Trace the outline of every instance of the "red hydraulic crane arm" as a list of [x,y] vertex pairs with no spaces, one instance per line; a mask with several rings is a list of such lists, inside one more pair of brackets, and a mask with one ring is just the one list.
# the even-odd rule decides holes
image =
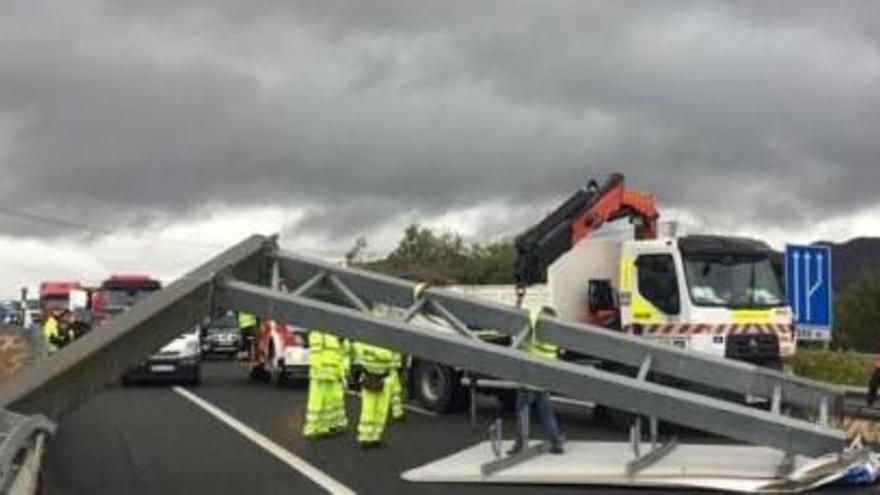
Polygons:
[[523,294],[525,287],[545,279],[547,267],[575,245],[590,235],[607,222],[623,218],[630,218],[635,226],[636,239],[651,239],[657,236],[658,213],[652,195],[646,192],[625,188],[623,174],[613,174],[601,185],[592,179],[586,188],[580,189],[540,222],[517,237],[515,243],[517,254],[514,275],[519,294]]
[[643,191],[625,188],[622,179],[616,186],[596,198],[572,224],[571,233],[571,246],[573,246],[600,228],[604,223],[626,217],[631,218],[635,225],[635,238],[640,239],[653,239],[657,237],[657,224],[659,216],[652,194]]

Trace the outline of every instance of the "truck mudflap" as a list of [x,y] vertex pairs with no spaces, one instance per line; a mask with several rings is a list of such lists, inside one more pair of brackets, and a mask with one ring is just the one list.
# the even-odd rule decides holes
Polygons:
[[[706,489],[745,493],[799,493],[832,485],[862,485],[875,483],[880,469],[880,460],[875,453],[860,448],[818,457],[792,456],[771,448],[748,445],[676,444],[661,457],[634,472],[626,468],[635,460],[631,442],[568,441],[565,445],[566,452],[562,455],[539,454],[486,476],[480,467],[497,460],[498,449],[493,449],[491,442],[483,442],[449,456],[403,473],[403,480],[420,483],[464,483],[611,486],[695,489]],[[502,445],[502,452],[511,445]]]

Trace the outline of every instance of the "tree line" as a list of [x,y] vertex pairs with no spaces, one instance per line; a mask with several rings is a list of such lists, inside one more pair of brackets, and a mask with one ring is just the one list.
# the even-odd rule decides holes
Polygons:
[[359,255],[367,246],[366,240],[360,239],[346,255],[347,261],[351,264],[394,276],[440,285],[457,284],[512,284],[515,255],[515,249],[512,241],[507,239],[486,244],[465,242],[459,234],[451,232],[438,232],[433,229],[411,224],[405,231],[397,246],[385,258],[375,261],[359,261]]

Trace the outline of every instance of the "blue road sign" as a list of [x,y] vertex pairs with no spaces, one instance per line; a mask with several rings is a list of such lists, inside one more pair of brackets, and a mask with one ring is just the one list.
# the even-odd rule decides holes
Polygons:
[[832,322],[831,303],[832,299],[831,282],[831,252],[827,246],[810,246],[788,245],[786,249],[786,292],[788,302],[794,312],[796,325],[817,330],[829,330]]

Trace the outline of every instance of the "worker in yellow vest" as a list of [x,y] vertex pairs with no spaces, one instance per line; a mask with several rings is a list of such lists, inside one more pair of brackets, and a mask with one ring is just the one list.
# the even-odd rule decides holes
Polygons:
[[306,416],[303,432],[308,439],[344,430],[347,426],[347,420],[344,401],[344,352],[342,343],[339,338],[326,332],[312,329],[308,334],[309,350],[309,383]]
[[245,354],[248,358],[252,358],[252,350],[258,324],[257,317],[253,314],[239,310],[237,314],[237,319],[240,335],[240,354]]
[[402,366],[402,357],[400,353],[394,352],[391,367],[387,378],[390,398],[390,415],[392,420],[400,420],[404,418],[403,397],[403,392],[400,373]]
[[43,323],[42,330],[44,341],[45,354],[48,355],[54,354],[58,348],[56,344],[59,338],[59,328],[58,321],[53,314],[49,314],[45,321]]
[[[508,454],[515,454],[521,451],[527,446],[528,439],[529,414],[532,407],[536,410],[541,421],[544,432],[550,444],[549,452],[553,454],[564,454],[563,443],[564,441],[551,405],[550,396],[548,391],[522,385],[517,392],[516,411],[517,438]],[[545,307],[530,313],[530,335],[524,346],[525,351],[540,358],[553,360],[557,359],[558,350],[556,346],[539,338],[538,333],[539,319],[542,313],[554,316],[555,312],[551,308]]]
[[380,347],[358,342],[354,344],[355,354],[363,370],[361,377],[361,410],[358,428],[358,441],[362,448],[371,448],[381,444],[383,434],[390,406],[390,389],[388,377],[393,368],[395,359],[394,352]]

